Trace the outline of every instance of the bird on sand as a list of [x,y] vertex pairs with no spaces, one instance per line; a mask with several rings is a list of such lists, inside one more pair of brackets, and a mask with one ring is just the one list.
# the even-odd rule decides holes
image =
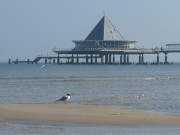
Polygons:
[[66,94],[68,95],[64,96],[61,98],[55,101],[57,102],[62,101],[66,102],[70,99],[71,95],[70,94]]

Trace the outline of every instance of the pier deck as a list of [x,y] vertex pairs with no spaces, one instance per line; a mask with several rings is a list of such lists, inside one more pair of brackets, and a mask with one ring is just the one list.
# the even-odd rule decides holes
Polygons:
[[[65,63],[71,64],[80,63],[80,60],[78,59],[84,59],[86,64],[115,64],[115,56],[119,55],[120,56],[119,61],[120,64],[128,64],[130,63],[129,60],[130,55],[139,55],[139,64],[141,64],[145,63],[144,60],[144,55],[148,54],[157,55],[156,63],[159,64],[159,54],[161,53],[165,54],[165,59],[164,64],[168,64],[167,58],[167,54],[170,53],[180,53],[180,49],[167,49],[163,48],[147,49],[141,48],[143,49],[110,49],[106,48],[108,49],[94,50],[74,50],[76,49],[69,50],[53,49],[53,53],[54,52],[58,55],[56,56],[40,56],[36,58],[33,62],[36,63],[40,60],[43,59],[47,59],[51,60],[52,59],[56,59],[58,64],[62,63],[64,62],[60,62],[60,60],[66,59]],[[100,59],[99,61],[97,60]]]
[[[26,61],[18,61],[18,59],[15,60],[17,61],[11,61],[16,64],[21,63],[26,63],[30,64],[31,63],[35,63],[37,64],[40,60],[44,59],[45,60],[45,64],[47,64],[49,59],[49,63],[51,63],[51,60],[53,60],[53,64],[57,63],[58,64],[64,63],[73,64],[77,64],[82,62],[79,61],[84,59],[86,61],[82,63],[88,64],[114,64],[118,63],[115,60],[115,56],[120,56],[118,64],[128,64],[130,63],[129,60],[130,55],[139,55],[139,64],[144,64],[144,55],[148,54],[157,55],[156,64],[159,64],[159,54],[162,53],[165,55],[164,64],[168,64],[167,58],[167,54],[172,53],[180,53],[180,49],[178,48],[164,48],[160,47],[162,48],[148,49],[143,49],[145,48],[139,49],[107,49],[109,48],[98,50],[81,50],[69,49],[63,50],[65,49],[53,49],[53,52],[57,54],[55,55],[38,55],[35,59],[30,61],[29,59]],[[65,62],[60,61],[62,60],[65,60]]]

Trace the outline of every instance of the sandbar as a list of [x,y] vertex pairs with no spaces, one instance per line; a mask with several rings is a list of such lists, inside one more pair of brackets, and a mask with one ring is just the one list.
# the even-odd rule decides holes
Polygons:
[[178,115],[172,115],[158,114],[145,112],[129,109],[123,109],[103,106],[93,105],[86,105],[68,104],[70,103],[62,104],[56,104],[52,103],[46,104],[41,103],[39,104],[0,104],[0,117],[4,119],[4,120],[33,121],[45,121],[66,122],[73,123],[88,124],[109,125],[124,125],[145,124],[151,124],[176,125],[180,125],[180,116]]

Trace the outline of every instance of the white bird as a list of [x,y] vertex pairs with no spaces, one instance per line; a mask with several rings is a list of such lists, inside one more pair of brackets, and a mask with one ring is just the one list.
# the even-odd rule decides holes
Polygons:
[[71,95],[70,94],[66,94],[68,95],[64,96],[58,100],[55,101],[57,102],[62,101],[66,102],[70,99]]
[[45,66],[44,63],[41,67],[42,68],[46,67]]
[[144,94],[140,94],[136,96],[133,97],[137,98],[141,98],[144,97]]

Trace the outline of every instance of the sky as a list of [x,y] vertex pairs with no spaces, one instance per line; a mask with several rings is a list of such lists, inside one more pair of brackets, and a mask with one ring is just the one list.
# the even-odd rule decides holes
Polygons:
[[[74,47],[72,40],[84,40],[91,31],[104,15],[103,11],[108,18],[125,39],[138,41],[135,47],[144,48],[152,48],[164,46],[169,43],[180,43],[180,0],[0,0],[0,62],[7,62],[9,58],[13,60],[17,59],[22,60],[26,60],[28,59],[33,60],[38,55],[52,54],[52,50],[54,47],[59,48],[63,48],[65,49]],[[178,54],[168,54],[168,61],[176,61],[180,62],[180,53]],[[155,59],[153,55],[145,57],[146,60]],[[160,59],[164,59],[163,54]]]

